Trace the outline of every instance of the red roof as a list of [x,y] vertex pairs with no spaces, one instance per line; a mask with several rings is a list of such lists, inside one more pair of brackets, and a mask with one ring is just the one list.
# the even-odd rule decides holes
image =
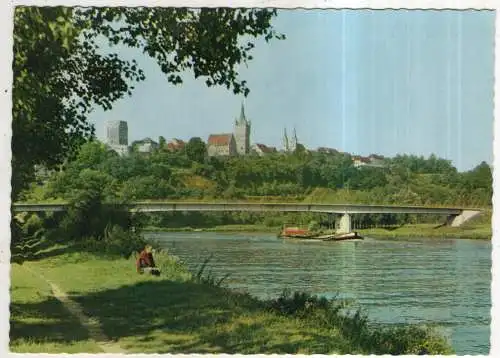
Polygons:
[[175,150],[184,148],[185,144],[186,143],[182,140],[174,138],[174,139],[167,144],[167,148],[170,150]]
[[219,134],[217,135],[210,135],[208,139],[208,144],[212,145],[221,146],[227,146],[231,142],[232,134]]
[[264,153],[271,153],[276,152],[276,148],[274,147],[269,147],[263,144],[257,143],[258,144],[254,144]]
[[352,157],[353,161],[359,161],[363,163],[369,163],[370,161],[370,159],[366,157],[358,156],[354,156]]

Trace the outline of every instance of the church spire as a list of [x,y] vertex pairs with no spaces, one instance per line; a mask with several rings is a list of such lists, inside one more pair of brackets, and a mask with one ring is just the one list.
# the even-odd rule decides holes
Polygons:
[[239,119],[241,123],[242,123],[246,122],[246,118],[244,110],[244,104],[242,100],[241,108],[240,117]]
[[289,150],[289,141],[286,129],[285,127],[284,131],[284,135],[283,139],[285,150],[286,151],[288,152]]

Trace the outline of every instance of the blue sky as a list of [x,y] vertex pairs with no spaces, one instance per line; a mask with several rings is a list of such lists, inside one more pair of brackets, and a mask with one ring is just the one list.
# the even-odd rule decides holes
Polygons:
[[[364,155],[376,153],[388,156],[407,153],[427,156],[433,153],[452,161],[459,170],[468,170],[484,160],[491,164],[493,155],[494,13],[485,11],[428,11],[312,10],[281,10],[273,23],[276,29],[287,36],[286,41],[273,41],[269,45],[259,40],[248,68],[240,68],[241,77],[248,81],[251,92],[245,102],[246,114],[252,122],[251,141],[281,147],[284,127],[291,131],[296,126],[299,141],[309,148],[325,146],[352,153]],[[148,136],[157,140],[158,136],[187,139],[200,135],[205,141],[210,133],[231,132],[234,118],[239,115],[242,98],[223,88],[207,88],[202,79],[195,80],[191,74],[186,74],[182,86],[170,85],[156,63],[135,50],[119,49],[124,58],[136,58],[145,71],[147,80],[139,84],[131,97],[119,100],[111,111],[96,110],[91,116],[99,138],[103,137],[105,119],[128,120],[130,141]]]

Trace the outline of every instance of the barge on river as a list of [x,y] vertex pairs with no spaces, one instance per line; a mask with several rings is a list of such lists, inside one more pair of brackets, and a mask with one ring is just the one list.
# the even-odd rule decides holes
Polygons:
[[338,233],[317,233],[304,229],[295,227],[291,228],[285,228],[278,234],[278,238],[289,239],[315,240],[330,241],[338,241],[358,239],[363,239],[357,232],[343,233],[342,234]]

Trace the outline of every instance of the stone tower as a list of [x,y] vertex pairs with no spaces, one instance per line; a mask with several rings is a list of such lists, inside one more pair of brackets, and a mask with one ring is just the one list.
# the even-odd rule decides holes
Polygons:
[[294,127],[293,131],[293,135],[291,139],[289,144],[289,148],[290,152],[294,152],[296,150],[298,142],[298,140],[295,127]]
[[105,122],[105,127],[106,143],[110,145],[128,145],[128,126],[126,121],[111,120]]
[[239,119],[236,119],[234,125],[234,136],[236,144],[237,150],[238,155],[244,155],[249,153],[250,149],[250,137],[251,123],[246,118],[244,110],[244,106],[242,102],[240,115]]
[[298,142],[297,133],[296,135],[296,131],[295,127],[293,131],[293,135],[290,139],[289,137],[286,128],[284,129],[283,144],[285,152],[293,152],[296,150]]
[[286,127],[284,130],[283,143],[284,151],[287,152],[289,151],[289,139],[288,137]]

